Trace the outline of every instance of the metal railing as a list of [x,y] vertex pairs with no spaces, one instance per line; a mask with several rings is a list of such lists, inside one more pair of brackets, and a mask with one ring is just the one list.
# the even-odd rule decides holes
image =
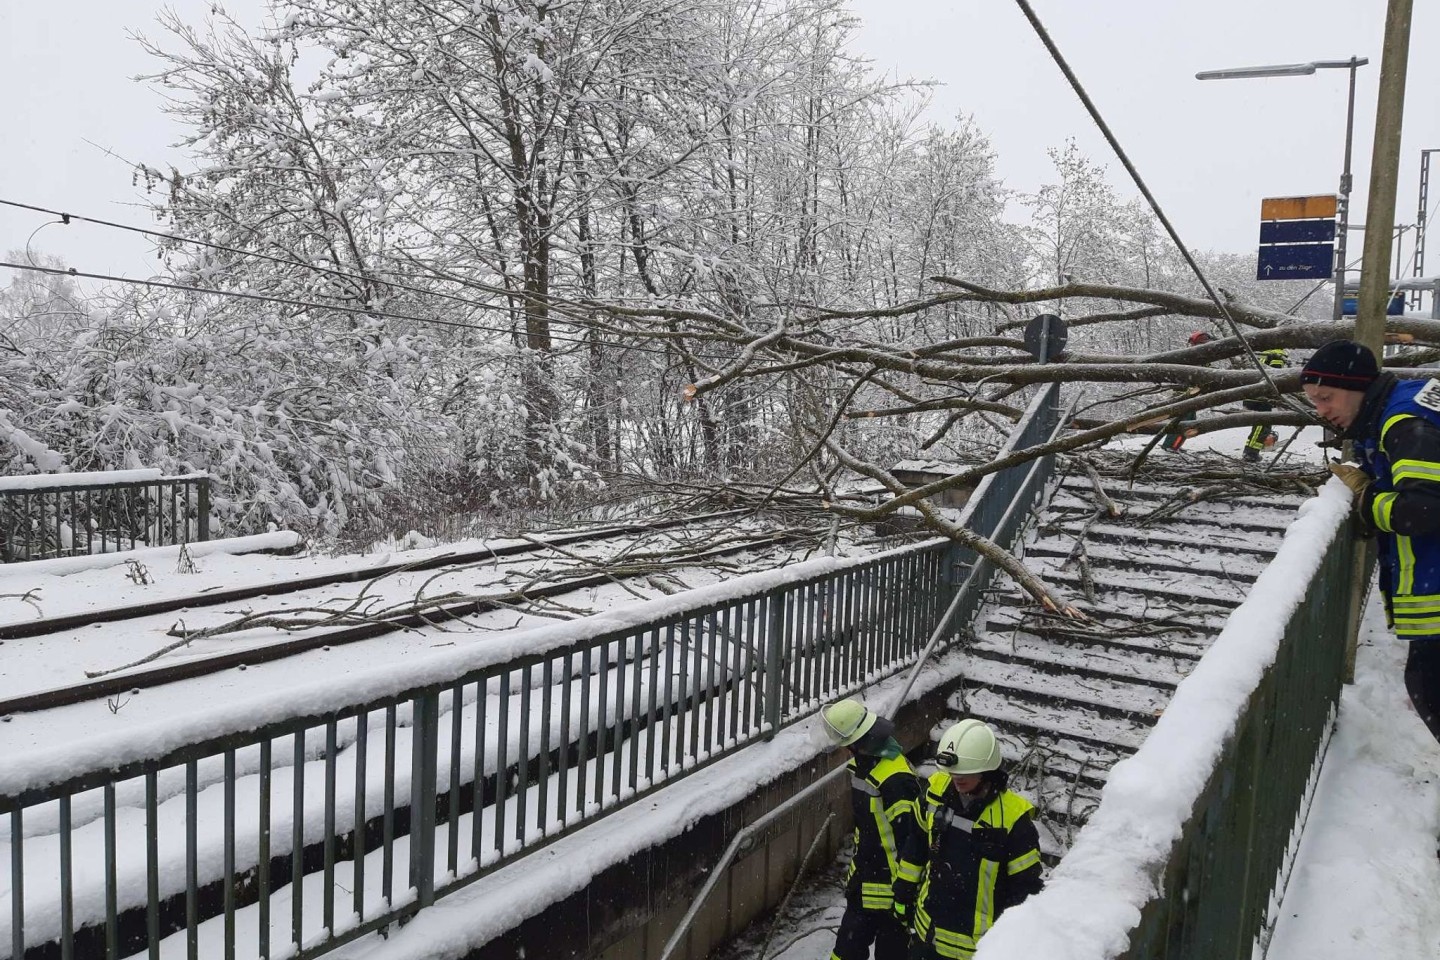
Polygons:
[[[0,817],[8,818],[9,908],[0,918],[0,957],[159,957],[162,938],[183,933],[187,957],[313,957],[405,917],[497,867],[780,728],[911,663],[955,595],[949,541],[928,541],[803,576],[761,593],[688,607],[646,623],[605,631],[471,670],[449,682],[396,691],[332,711],[288,718],[126,763],[75,771],[59,783],[30,783],[12,777],[0,798]],[[1023,516],[1040,492],[1036,464],[984,478],[967,508],[977,531],[991,536],[1007,517]],[[1058,387],[1041,391],[1018,431],[1023,437],[1048,437],[1058,421]]]
[[209,540],[210,478],[204,474],[163,477],[156,470],[153,478],[107,481],[105,475],[59,474],[46,478],[21,478],[30,484],[14,488],[0,485],[0,559],[9,562],[120,551],[147,546],[176,545]]
[[[1365,597],[1353,587],[1355,565],[1372,563],[1373,554],[1356,546],[1348,492],[1322,492],[1328,500],[1299,519],[1271,565],[1277,568],[1263,595],[1240,606],[1193,676],[1185,680],[1151,737],[1164,736],[1126,761],[1125,776],[1108,782],[1103,798],[1044,892],[1014,909],[979,946],[979,960],[1017,960],[1045,952],[1043,945],[1070,939],[1081,944],[1072,954],[1084,960],[1251,960],[1265,955],[1333,727],[1346,670],[1346,652]],[[1171,782],[1178,764],[1204,772],[1203,787]],[[1302,583],[1285,575],[1318,558],[1313,574]],[[1207,666],[1199,695],[1181,701],[1188,687]],[[1294,604],[1279,636],[1272,615]],[[1176,837],[1168,851],[1156,840]],[[1233,707],[1219,706],[1233,694]]]
[[1161,895],[1149,903],[1123,957],[1136,959],[1250,960],[1265,953],[1302,821],[1335,718],[1344,677],[1349,631],[1356,618],[1350,580],[1362,551],[1357,550],[1352,516],[1335,539],[1285,629],[1276,658],[1255,689],[1168,862]]

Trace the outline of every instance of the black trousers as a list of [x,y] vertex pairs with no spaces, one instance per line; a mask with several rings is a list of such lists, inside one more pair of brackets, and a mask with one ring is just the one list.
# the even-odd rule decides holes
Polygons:
[[874,960],[906,960],[909,942],[909,933],[888,911],[864,910],[856,900],[848,900],[846,910],[842,918],[832,956],[836,960],[869,960],[872,942],[875,948]]
[[[1263,423],[1254,426],[1247,437],[1246,448],[1257,451],[1264,449],[1264,440],[1272,431],[1271,425]],[[1245,409],[1258,412],[1268,412],[1273,409],[1271,404],[1263,401],[1246,400],[1241,403]]]
[[1420,717],[1435,738],[1440,742],[1440,639],[1411,640],[1405,670],[1405,682],[1411,701]]

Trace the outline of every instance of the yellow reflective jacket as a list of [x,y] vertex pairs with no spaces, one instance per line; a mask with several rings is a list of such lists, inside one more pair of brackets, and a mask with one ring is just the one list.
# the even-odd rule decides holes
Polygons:
[[863,909],[889,911],[893,903],[892,883],[898,872],[900,852],[920,833],[919,812],[920,782],[904,755],[892,759],[862,755],[852,758],[848,765],[851,775],[851,798],[856,852],[850,864],[846,887],[848,898],[859,900]]
[[944,772],[931,776],[924,799],[923,834],[904,850],[895,892],[897,900],[915,902],[915,934],[941,957],[969,960],[980,940],[1003,911],[1041,889],[1041,861],[1032,803],[1002,786],[981,807],[968,809]]

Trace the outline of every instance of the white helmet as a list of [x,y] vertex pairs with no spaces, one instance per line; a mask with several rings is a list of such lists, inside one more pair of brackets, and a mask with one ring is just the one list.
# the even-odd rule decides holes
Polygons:
[[877,721],[877,716],[856,699],[847,698],[828,705],[822,711],[823,721],[829,735],[842,746],[849,746],[857,742],[868,733]]
[[937,769],[952,775],[976,774],[999,769],[1001,762],[1000,747],[993,731],[982,721],[973,718],[962,720],[948,728],[940,739],[935,761]]

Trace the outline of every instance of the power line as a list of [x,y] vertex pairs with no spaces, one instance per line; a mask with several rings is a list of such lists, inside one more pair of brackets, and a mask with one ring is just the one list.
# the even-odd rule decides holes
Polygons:
[[[313,302],[253,293],[219,290],[157,280],[148,280],[81,271],[74,268],[53,268],[0,261],[0,267],[52,275],[77,277],[146,287],[212,295],[312,309],[334,311],[347,314],[440,325],[470,330],[511,334],[515,331],[502,328],[363,308]],[[590,341],[552,334],[551,339],[589,346]],[[632,346],[627,349],[670,356],[670,352],[648,347]]]
[[[476,308],[499,311],[505,308],[439,291],[428,290],[396,281],[375,278],[292,259],[106,220],[60,211],[0,198],[0,205],[58,217],[64,225],[77,221],[203,247],[363,282],[376,282],[398,289],[449,300]],[[0,264],[11,268],[141,285],[337,311],[514,335],[515,330],[408,315],[366,308],[357,308],[195,287],[158,281],[146,281],[130,278],[5,263]],[[575,317],[568,305],[547,298],[547,306],[564,317],[563,322],[586,329],[621,336],[645,337],[641,332],[630,333],[604,328]],[[524,296],[502,287],[466,280],[462,284],[509,298]],[[625,349],[671,356],[667,350],[632,345]],[[551,333],[550,339],[586,345],[590,342]],[[697,359],[729,362],[730,358],[690,354]],[[242,229],[259,232],[242,224]]]
[[[392,280],[379,279],[285,257],[238,248],[213,242],[101,219],[60,211],[0,198],[0,205],[59,217],[62,224],[69,225],[71,221],[79,221],[161,239],[208,248],[241,256],[255,258],[279,264],[297,267],[346,279],[381,283],[394,288],[450,300],[482,309],[501,310],[505,308],[438,291],[428,290]],[[487,292],[511,298],[518,296],[515,292],[502,287],[469,280],[460,283]],[[258,229],[244,224],[236,224],[242,229],[258,235]]]
[[1131,177],[1185,260],[1276,398],[1288,404],[1289,402],[1276,386],[1265,365],[1242,335],[1235,320],[1206,277],[1113,133],[1027,0],[1015,0],[1099,129]]

